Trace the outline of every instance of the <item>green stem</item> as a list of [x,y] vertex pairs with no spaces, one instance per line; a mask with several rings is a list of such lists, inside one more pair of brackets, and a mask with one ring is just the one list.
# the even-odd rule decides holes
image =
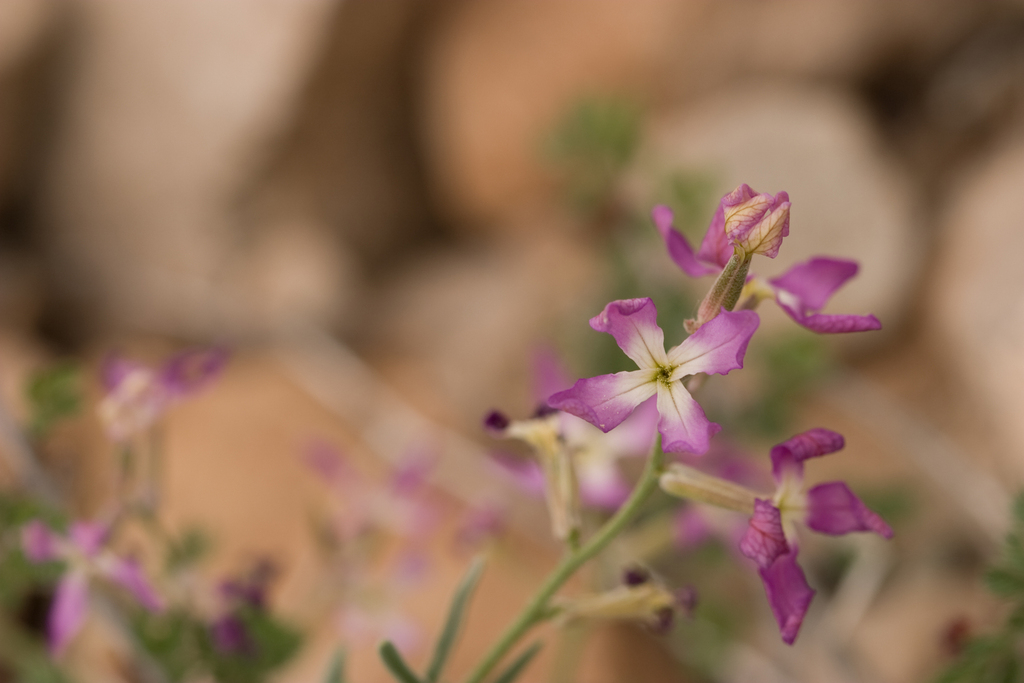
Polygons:
[[656,442],[640,480],[629,497],[612,518],[581,547],[564,558],[548,577],[531,600],[468,677],[465,683],[480,683],[527,632],[543,620],[549,612],[548,602],[561,587],[581,566],[600,552],[636,517],[645,501],[658,486],[658,478],[663,469],[664,454]]

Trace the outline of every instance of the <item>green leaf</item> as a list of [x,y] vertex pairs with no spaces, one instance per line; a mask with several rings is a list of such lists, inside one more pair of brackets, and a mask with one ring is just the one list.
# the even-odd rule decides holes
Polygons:
[[537,642],[532,645],[514,660],[494,681],[494,683],[511,683],[517,679],[540,650],[543,643]]
[[998,595],[1007,597],[1024,595],[1024,575],[1014,571],[1001,567],[997,567],[989,570],[985,576],[985,582],[990,591]]
[[329,668],[323,683],[345,683],[345,653],[343,649],[339,648],[335,653],[333,657]]
[[422,683],[405,662],[398,650],[390,641],[384,641],[379,648],[379,653],[384,663],[396,679],[401,683]]
[[79,368],[73,362],[62,362],[34,373],[30,379],[26,391],[32,415],[30,429],[37,438],[44,435],[60,420],[74,415],[79,411],[83,402]]
[[1024,491],[1020,491],[1015,497],[1013,503],[1013,515],[1017,524],[1024,525]]
[[166,570],[171,573],[194,565],[207,556],[212,546],[211,540],[207,533],[196,527],[191,527],[184,530],[178,537],[171,539],[165,562]]
[[478,557],[473,562],[457,588],[453,597],[446,622],[436,645],[425,679],[426,683],[437,683],[451,649],[454,644],[470,598],[483,570],[484,562],[482,557]]

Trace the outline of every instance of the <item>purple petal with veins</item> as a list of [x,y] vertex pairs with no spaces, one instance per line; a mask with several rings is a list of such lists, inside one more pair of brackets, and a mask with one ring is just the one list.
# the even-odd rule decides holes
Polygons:
[[48,640],[50,652],[55,656],[62,654],[68,644],[81,628],[86,616],[88,601],[87,577],[77,571],[67,572],[58,584],[48,617]]
[[723,269],[734,253],[734,249],[725,232],[724,203],[730,195],[726,195],[720,202],[714,214],[697,253],[697,259],[703,262],[716,264]]
[[859,266],[855,261],[818,257],[794,266],[782,275],[768,281],[776,290],[776,302],[798,324],[819,333],[842,333],[882,329],[880,321],[874,315],[832,314],[819,314],[835,291],[858,272]]
[[878,515],[869,509],[849,488],[844,482],[828,482],[814,487],[807,492],[807,515],[804,523],[811,529],[825,534],[836,535],[862,531],[872,531],[886,538],[892,538],[893,532],[890,526]]
[[740,549],[743,555],[753,560],[762,568],[768,567],[780,556],[787,552],[789,548],[782,528],[781,515],[778,509],[769,502],[761,499],[756,499],[754,514],[750,521],[747,529],[740,541]]
[[694,400],[683,386],[681,381],[675,381],[667,385],[657,384],[657,405],[660,416],[658,430],[662,436],[662,450],[667,453],[677,453],[682,452],[700,455],[708,452],[711,438],[721,430],[721,426],[708,420],[701,406]]
[[791,472],[802,478],[803,469],[802,462],[810,458],[823,456],[842,449],[846,443],[843,436],[833,431],[821,428],[815,428],[796,435],[788,440],[773,447],[770,454],[773,473],[777,483],[781,483],[784,473]]
[[552,407],[572,414],[589,422],[603,431],[607,432],[619,425],[632,413],[635,408],[655,394],[657,390],[649,370],[638,370],[581,379],[576,382],[572,388],[555,394],[549,397],[549,403]]
[[729,312],[722,309],[720,314],[702,326],[692,335],[668,352],[669,361],[685,374],[690,375],[699,373],[716,374],[725,374],[734,369],[741,369],[749,341],[759,326],[759,316],[754,312],[749,310]]
[[152,612],[162,611],[164,602],[147,579],[138,563],[132,559],[123,559],[117,558],[106,571],[108,578],[126,590],[146,609]]
[[793,548],[790,552],[780,555],[770,566],[759,569],[769,604],[776,619],[782,639],[785,643],[792,645],[797,636],[808,608],[815,594],[814,590],[809,587],[804,574],[797,562],[797,549]]
[[22,529],[21,539],[23,552],[31,562],[38,563],[52,561],[60,558],[60,537],[53,532],[49,527],[39,520],[34,520],[27,523]]
[[601,313],[589,320],[592,329],[612,335],[621,350],[642,369],[649,369],[664,364],[665,357],[663,332],[656,322],[657,310],[651,298],[637,298],[609,302]]
[[652,210],[652,219],[664,242],[670,257],[675,264],[691,277],[698,277],[718,273],[722,268],[717,265],[709,266],[699,261],[688,241],[673,225],[673,213],[667,206],[659,205]]

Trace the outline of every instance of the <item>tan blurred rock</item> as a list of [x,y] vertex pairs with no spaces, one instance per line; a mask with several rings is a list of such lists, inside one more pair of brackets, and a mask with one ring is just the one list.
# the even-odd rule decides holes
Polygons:
[[166,4],[137,3],[130,0],[103,0],[76,4],[73,63],[44,195],[52,271],[65,298],[116,326],[206,336],[232,334],[221,311],[233,305],[239,285],[224,287],[226,273],[240,270],[232,261],[248,239],[231,213],[265,148],[283,128],[323,35],[323,25],[336,0],[185,1]]
[[5,0],[0,6],[0,77],[4,76],[13,68],[19,65],[36,47],[53,25],[60,11],[60,4],[55,0]]
[[[714,180],[718,197],[745,182],[761,192],[788,191],[792,200],[791,231],[776,259],[757,259],[754,270],[762,276],[775,276],[795,263],[819,255],[856,259],[861,265],[860,273],[836,294],[825,312],[877,315],[888,329],[895,328],[905,314],[911,289],[921,268],[920,228],[913,211],[913,189],[907,177],[887,154],[866,113],[850,98],[839,93],[799,86],[758,84],[734,88],[654,119],[638,168],[639,185],[677,169],[707,174]],[[793,325],[775,306],[765,305],[760,310],[766,326]]]
[[1024,401],[1024,287],[1017,255],[1024,246],[1024,208],[1020,197],[1024,179],[1024,138],[1019,136],[1006,142],[988,159],[961,176],[950,197],[939,255],[933,266],[927,317],[930,331],[938,337],[951,370],[963,381],[965,394],[976,401],[990,417],[999,437],[1010,447],[1002,450],[1005,465],[1017,483],[1024,479],[1024,422],[1021,418]]
[[[429,412],[475,433],[484,412],[495,405],[531,405],[526,370],[534,346],[549,339],[552,329],[598,290],[603,274],[597,266],[597,255],[580,242],[560,237],[559,222],[550,218],[542,223],[548,228],[546,238],[504,242],[486,247],[424,256],[384,291],[376,302],[377,316],[367,328],[373,331],[362,343],[409,400]],[[589,309],[578,317],[581,327],[590,313]]]
[[622,95],[647,103],[680,102],[743,78],[773,76],[846,78],[860,75],[900,49],[899,54],[936,54],[958,38],[983,4],[959,0],[891,2],[885,0],[851,3],[840,0],[782,0],[753,3],[742,0],[642,0],[638,2],[557,0],[535,4],[499,0],[490,2],[461,2],[440,22],[427,47],[422,74],[424,142],[440,199],[450,213],[472,225],[496,226],[495,218],[515,212],[522,204],[541,200],[551,195],[551,181],[540,154],[541,139],[582,95]]

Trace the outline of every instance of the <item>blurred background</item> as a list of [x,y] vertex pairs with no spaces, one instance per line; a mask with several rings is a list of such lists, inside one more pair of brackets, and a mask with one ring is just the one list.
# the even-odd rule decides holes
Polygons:
[[[203,524],[218,542],[213,572],[266,554],[280,565],[274,604],[313,633],[280,680],[314,681],[339,639],[334,618],[309,618],[308,587],[318,568],[309,519],[326,494],[298,455],[309,438],[328,438],[371,471],[384,472],[417,446],[437,453],[429,485],[448,539],[467,511],[492,504],[509,520],[453,666],[464,673],[558,556],[541,504],[494,474],[479,419],[494,406],[520,417],[532,412],[531,359],[541,344],[558,350],[574,377],[621,369],[610,340],[590,331],[586,321],[612,298],[653,295],[671,345],[710,282],[691,282],[670,263],[647,214],[655,202],[669,203],[690,240],[700,239],[719,197],[745,181],[761,192],[790,192],[792,230],[777,259],[754,264],[766,276],[818,254],[857,259],[862,271],[832,302],[828,312],[875,313],[882,332],[823,339],[799,328],[767,305],[746,371],[709,385],[701,401],[737,444],[763,462],[769,446],[802,429],[823,425],[846,434],[848,449],[813,470],[815,479],[845,477],[897,530],[892,544],[859,538],[809,544],[809,576],[820,593],[795,648],[781,645],[756,577],[720,547],[684,553],[647,548],[649,561],[668,577],[699,587],[703,607],[668,640],[625,625],[556,634],[526,681],[675,681],[926,681],[948,664],[968,637],[999,623],[1005,610],[979,580],[1010,524],[1010,498],[1024,480],[1024,308],[1024,4],[1014,0],[545,0],[177,0],[172,2],[5,0],[0,6],[0,387],[11,415],[27,420],[26,384],[38,370],[68,359],[83,365],[88,396],[100,395],[94,368],[111,349],[154,361],[187,344],[227,344],[234,356],[222,381],[169,417],[163,514],[170,525]],[[103,469],[112,457],[91,409],[55,429],[38,448],[48,473],[79,515],[93,514],[110,493]],[[401,600],[419,629],[433,634],[468,556],[441,539],[430,547],[430,576]],[[387,681],[371,645],[351,644],[353,681]],[[82,645],[75,661],[85,680],[114,680],[110,662]],[[19,477],[17,438],[5,428],[6,481]]]

